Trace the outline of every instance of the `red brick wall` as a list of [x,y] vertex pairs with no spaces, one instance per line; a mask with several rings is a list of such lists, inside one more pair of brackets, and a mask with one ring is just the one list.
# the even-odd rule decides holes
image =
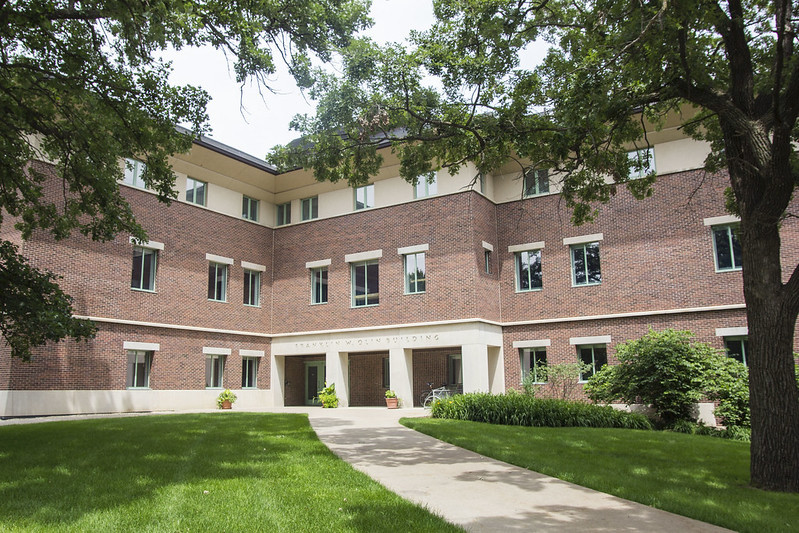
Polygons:
[[383,359],[389,357],[388,352],[377,352],[375,353],[361,353],[349,355],[349,362],[350,406],[385,406],[385,392],[387,388],[383,387],[382,380]]
[[[499,263],[500,251],[498,247],[499,241],[497,233],[497,209],[494,204],[484,197],[475,193],[470,193],[470,226],[474,251],[474,265],[475,271],[473,288],[475,292],[475,317],[498,321],[502,319],[499,285]],[[485,250],[482,245],[483,241],[493,245],[494,250],[491,254],[491,274],[485,272]]]
[[414,350],[412,363],[413,375],[413,390],[414,406],[418,407],[421,406],[420,398],[423,393],[429,390],[427,383],[432,382],[432,387],[437,388],[448,382],[447,367],[448,356],[462,353],[459,347],[453,347],[431,350]]

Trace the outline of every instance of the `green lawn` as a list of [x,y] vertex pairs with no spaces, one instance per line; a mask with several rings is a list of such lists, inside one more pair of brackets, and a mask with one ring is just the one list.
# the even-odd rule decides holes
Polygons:
[[738,531],[799,531],[799,494],[778,494],[749,488],[749,444],[719,438],[655,431],[583,428],[539,428],[495,425],[473,422],[436,419],[407,418],[400,420],[404,425],[442,440],[500,460],[617,496]]
[[345,531],[362,532],[384,530],[387,524],[400,531],[462,531],[419,507],[407,502],[335,457],[315,436],[305,415],[228,413],[173,415],[70,421],[0,427],[0,531]]

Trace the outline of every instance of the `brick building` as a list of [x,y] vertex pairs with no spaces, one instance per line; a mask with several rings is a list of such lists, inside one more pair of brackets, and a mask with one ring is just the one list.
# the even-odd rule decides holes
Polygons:
[[[319,183],[304,169],[280,174],[262,161],[208,139],[198,140],[189,154],[174,157],[178,200],[165,207],[140,182],[141,162],[128,162],[122,190],[151,241],[137,244],[127,234],[102,244],[77,236],[58,243],[42,232],[24,243],[8,222],[0,228],[2,238],[17,242],[32,264],[63,276],[62,288],[75,298],[76,314],[96,321],[99,335],[88,343],[61,342],[38,350],[29,364],[10,358],[7,347],[0,347],[0,416],[210,408],[221,388],[235,389],[243,408],[309,404],[325,380],[336,383],[342,406],[383,405],[384,390],[394,388],[405,406],[416,404],[427,383],[447,383],[469,391],[500,392],[520,386],[522,375],[546,364],[582,360],[596,368],[614,360],[614,345],[645,334],[650,327],[690,329],[700,339],[745,359],[747,329],[734,218],[725,213],[723,195],[727,177],[700,171],[708,146],[683,137],[674,124],[650,135],[652,161],[659,176],[652,198],[638,201],[621,188],[591,224],[575,228],[558,191],[557,177],[540,170],[523,174],[510,164],[484,177],[467,168],[454,177],[443,173],[414,187],[400,178],[397,161],[387,154],[385,167],[370,185],[355,190],[342,183]],[[791,217],[783,225],[783,259],[787,265],[799,261],[797,221]]]

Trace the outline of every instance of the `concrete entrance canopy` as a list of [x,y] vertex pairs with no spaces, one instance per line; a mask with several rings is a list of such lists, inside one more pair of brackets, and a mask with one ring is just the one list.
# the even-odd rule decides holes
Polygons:
[[390,385],[405,406],[413,406],[413,350],[442,348],[456,346],[461,347],[463,370],[463,392],[485,392],[500,393],[505,390],[501,326],[476,319],[442,323],[314,332],[305,334],[275,335],[271,347],[271,385],[274,406],[283,406],[285,395],[285,357],[325,354],[328,383],[335,383],[341,407],[349,406],[350,388],[348,367],[350,353],[387,351],[389,356],[390,376]]

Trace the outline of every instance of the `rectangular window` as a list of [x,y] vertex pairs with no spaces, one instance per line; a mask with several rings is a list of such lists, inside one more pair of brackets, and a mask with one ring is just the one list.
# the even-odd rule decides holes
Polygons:
[[197,205],[204,206],[206,205],[206,199],[207,183],[193,178],[187,178],[186,201]]
[[390,388],[390,361],[389,357],[383,357],[382,360],[382,388]]
[[223,379],[225,359],[225,355],[208,355],[206,358],[206,388],[223,388]]
[[242,357],[242,388],[248,388],[252,389],[257,388],[257,373],[259,357]]
[[418,180],[414,188],[414,198],[421,198],[437,194],[437,176],[434,172],[429,174],[420,176],[416,179]]
[[129,350],[127,353],[128,358],[127,379],[127,388],[149,388],[149,378],[153,352],[149,351]]
[[462,358],[461,354],[448,355],[448,385],[452,388],[454,388],[456,392],[462,391],[463,381],[463,377]]
[[572,266],[572,282],[574,286],[587,285],[593,285],[601,283],[600,255],[599,254],[599,242],[593,242],[571,246]]
[[547,383],[547,359],[546,348],[540,348],[526,348],[520,350],[521,366],[523,379],[527,377],[528,375],[532,377],[534,383]]
[[260,277],[260,272],[244,269],[244,288],[243,301],[244,305],[259,307],[260,305],[260,286],[261,282]]
[[140,188],[146,188],[143,178],[143,176],[146,166],[143,162],[137,160],[126,158],[125,161],[125,168],[123,182],[129,185]]
[[649,174],[655,172],[654,150],[652,148],[631,151],[627,154],[630,161],[630,168],[629,179],[638,179],[644,177]]
[[312,304],[322,304],[328,302],[328,271],[327,267],[317,268],[311,269],[311,280],[312,300]]
[[579,361],[591,366],[589,367],[591,368],[580,374],[580,382],[586,381],[597,372],[605,365],[607,364],[607,351],[605,345],[590,345],[586,346],[577,346]]
[[484,253],[484,262],[485,272],[486,274],[490,274],[492,273],[491,264],[491,251],[489,250],[485,250]]
[[157,250],[137,246],[133,247],[133,259],[131,279],[131,289],[154,292],[155,290],[155,282],[157,266]]
[[544,194],[549,192],[549,186],[548,169],[538,169],[530,168],[525,172],[524,179],[524,197],[529,197]]
[[724,341],[728,356],[748,366],[747,360],[748,344],[748,337],[745,336],[741,337],[725,337]]
[[351,268],[352,284],[352,307],[379,305],[379,269],[377,260],[373,260],[357,263],[353,263]]
[[534,250],[532,251],[524,251],[516,253],[517,292],[522,292],[542,289],[541,250]]
[[422,293],[426,291],[426,276],[425,255],[424,251],[419,253],[410,254],[404,255],[405,271],[405,290],[406,294],[418,293]]
[[242,208],[242,218],[253,221],[257,222],[259,215],[259,200],[254,199],[243,195]]
[[485,177],[483,173],[479,173],[477,177],[477,178],[479,185],[479,191],[484,194],[486,193],[486,190]]
[[277,221],[276,225],[280,226],[292,223],[291,222],[291,203],[289,202],[277,206]]
[[364,185],[355,189],[355,210],[359,210],[374,207],[375,204],[374,199],[374,184]]
[[724,271],[741,270],[742,266],[742,258],[740,242],[738,236],[739,224],[730,224],[732,225],[712,226],[716,271]]
[[303,221],[312,220],[318,218],[318,197],[314,195],[314,197],[302,199],[301,202],[301,220]]
[[226,298],[227,279],[228,267],[227,265],[219,263],[209,262],[208,287],[208,299],[211,300],[225,302]]

